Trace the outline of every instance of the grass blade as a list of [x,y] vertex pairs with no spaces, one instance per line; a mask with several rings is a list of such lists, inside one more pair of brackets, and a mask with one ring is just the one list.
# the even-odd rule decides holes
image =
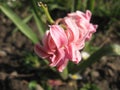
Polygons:
[[[26,23],[30,21],[33,15],[30,15],[28,16],[24,19],[23,20],[24,23]],[[17,31],[18,31],[18,30],[17,26],[13,31],[13,33]]]
[[35,13],[36,12],[32,10],[33,16],[37,26],[41,36],[45,35],[44,34],[44,29],[42,23],[39,19]]
[[38,42],[39,41],[36,35],[28,25],[23,22],[24,21],[20,19],[20,17],[15,14],[6,4],[2,3],[0,3],[0,9],[8,18],[12,20],[12,21],[19,29],[24,35],[25,33],[25,37],[26,35],[34,44]]
[[97,50],[86,60],[82,61],[79,65],[75,66],[75,69],[74,67],[72,71],[75,71],[73,73],[77,72],[81,72],[85,70],[86,68],[94,63],[102,58],[102,56],[109,55],[116,55],[120,56],[120,45],[115,44],[109,45],[104,46]]

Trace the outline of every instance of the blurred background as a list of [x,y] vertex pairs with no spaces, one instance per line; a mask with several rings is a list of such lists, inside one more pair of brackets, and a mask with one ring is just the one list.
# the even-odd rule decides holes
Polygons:
[[[106,55],[106,52],[103,47],[102,50],[98,52],[96,52],[100,47],[107,46],[117,44],[118,47],[114,47],[117,52],[120,52],[120,10],[120,0],[0,0],[0,90],[56,90],[120,90],[120,54],[118,55],[114,54]],[[19,27],[17,25],[14,21],[14,16],[12,20],[10,17],[15,13],[20,19],[22,21],[32,29],[36,33],[40,40],[43,34],[48,28],[48,23],[45,15],[42,9],[36,4],[41,1],[46,4],[51,15],[54,20],[61,18],[65,16],[69,13],[78,10],[85,12],[86,10],[90,10],[92,12],[92,16],[91,23],[98,24],[98,28],[91,41],[85,44],[87,45],[82,52],[92,56],[93,53],[97,57],[92,57],[92,59],[96,59],[96,63],[92,64],[83,71],[79,73],[79,66],[76,70],[74,64],[69,63],[68,68],[69,66],[69,77],[64,79],[55,71],[50,69],[43,60],[39,59],[33,51],[34,45],[24,34],[19,31]],[[3,9],[4,5],[8,9]],[[73,75],[74,70],[77,71]],[[110,53],[111,50],[106,51]],[[10,10],[11,14],[8,13]],[[23,22],[18,22],[19,24]]]

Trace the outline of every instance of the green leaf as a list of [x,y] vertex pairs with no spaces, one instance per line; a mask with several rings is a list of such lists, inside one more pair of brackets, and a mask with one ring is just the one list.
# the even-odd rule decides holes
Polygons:
[[[29,22],[31,19],[33,15],[30,15],[26,17],[23,21],[25,23]],[[18,30],[17,26],[13,31],[13,33],[17,31]]]
[[44,32],[44,29],[42,21],[40,21],[40,20],[37,16],[34,10],[32,10],[33,16],[37,26],[41,36],[43,36]]
[[8,18],[12,20],[12,21],[19,29],[24,35],[25,33],[25,37],[26,35],[34,44],[38,42],[39,41],[36,35],[27,24],[24,23],[22,19],[20,19],[20,17],[15,14],[14,11],[11,10],[6,4],[2,3],[0,3],[0,9]]
[[120,45],[116,44],[111,44],[113,45],[106,45],[100,48],[93,53],[88,59],[81,62],[80,63],[80,64],[74,67],[72,71],[74,72],[72,73],[80,72],[84,71],[87,67],[91,65],[102,58],[102,56],[111,55],[118,55],[119,57],[120,53]]
[[84,87],[79,90],[100,90],[97,85],[93,84],[88,84],[90,83],[86,84],[83,86]]
[[42,37],[44,33],[45,29],[45,26],[41,19],[41,14],[40,10],[38,6],[38,2],[40,1],[36,0],[30,0],[32,8],[32,13],[36,24],[38,28],[39,32],[41,36]]

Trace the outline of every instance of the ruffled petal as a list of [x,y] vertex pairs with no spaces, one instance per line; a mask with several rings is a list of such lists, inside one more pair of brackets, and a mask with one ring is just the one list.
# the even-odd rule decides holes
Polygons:
[[51,25],[50,28],[50,33],[53,40],[57,47],[58,48],[64,47],[65,44],[66,46],[68,42],[67,37],[64,30],[63,31],[63,27],[62,29],[59,25]]
[[86,39],[87,41],[91,39],[89,38],[91,38],[93,33],[95,33],[98,26],[98,25],[89,24],[88,30],[89,28],[89,33],[87,34]]
[[69,59],[75,63],[78,63],[81,59],[81,55],[79,51],[74,44],[71,44],[69,47]]
[[52,58],[51,56],[51,61],[50,66],[54,66],[52,67],[56,66],[60,61],[61,63],[61,60],[65,57],[65,53],[63,49],[58,49],[60,50],[57,50],[55,54],[54,53]]
[[58,71],[61,72],[64,70],[67,65],[69,60],[66,58],[62,59],[57,65],[58,66],[56,66]]
[[68,28],[68,32],[72,32],[72,36],[70,37],[74,40],[72,41],[75,42],[79,39],[79,31],[78,27],[75,22],[75,21],[68,17],[67,17],[65,18],[64,19],[64,20]]
[[50,55],[49,54],[48,55],[46,51],[48,50],[45,50],[45,48],[39,44],[36,44],[34,48],[34,50],[39,57],[46,58]]
[[91,18],[91,13],[88,9],[86,12],[86,18],[89,22]]
[[49,54],[50,54],[54,53],[56,45],[55,44],[53,41],[51,35],[50,37],[50,32],[51,31],[47,30],[43,38],[42,39],[42,43],[45,49],[46,49]]

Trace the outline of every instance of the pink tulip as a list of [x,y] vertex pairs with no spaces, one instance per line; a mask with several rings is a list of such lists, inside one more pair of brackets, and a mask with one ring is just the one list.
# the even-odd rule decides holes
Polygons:
[[[46,59],[50,62],[50,66],[54,67],[56,66],[58,70],[58,71],[62,72],[66,66],[69,60],[72,61],[77,64],[78,63],[81,61],[81,57],[80,50],[85,46],[85,42],[89,40],[94,32],[96,31],[97,25],[92,25],[94,24],[90,23],[91,16],[91,12],[87,10],[86,13],[85,13],[78,11],[77,11],[73,13],[68,14],[68,16],[64,17],[61,22],[61,25],[55,24],[57,25],[50,25],[50,30],[46,31],[46,32],[42,40],[42,44],[36,44],[34,49],[38,56],[43,57],[41,58]],[[62,25],[64,25],[64,30],[62,26]]]

